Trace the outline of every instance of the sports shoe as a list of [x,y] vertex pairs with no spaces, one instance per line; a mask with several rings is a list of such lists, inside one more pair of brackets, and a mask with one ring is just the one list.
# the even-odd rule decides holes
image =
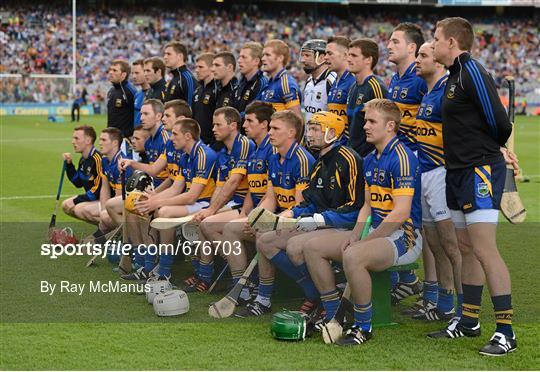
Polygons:
[[352,346],[359,345],[367,341],[372,338],[372,331],[364,331],[357,327],[354,326],[347,330],[345,335],[340,339],[335,342],[338,346]]
[[310,319],[314,319],[322,310],[321,301],[317,300],[304,299],[304,301],[299,310],[300,312],[304,314]]
[[424,307],[424,303],[425,303],[424,299],[422,297],[418,297],[416,301],[409,308],[405,309],[401,312],[401,314],[406,316],[410,316],[414,314],[420,309]]
[[143,266],[141,268],[134,272],[133,273],[121,275],[122,280],[137,281],[142,281],[146,282],[149,276],[148,272],[145,271]]
[[192,275],[183,281],[186,286],[190,286],[197,282],[196,281],[197,279],[195,275]]
[[436,304],[432,303],[431,301],[427,301],[425,305],[412,314],[412,318],[416,320],[435,321],[441,320],[450,321],[454,316],[453,308],[450,312],[442,312],[438,309]]
[[199,279],[195,279],[197,280],[191,285],[184,287],[184,291],[187,293],[201,292],[205,292],[209,289],[209,284]]
[[418,294],[422,293],[423,284],[418,280],[413,283],[406,283],[398,282],[396,286],[391,293],[391,299],[392,305],[396,305],[402,300],[408,297]]
[[517,349],[517,342],[515,336],[512,339],[503,334],[496,331],[489,342],[483,347],[479,351],[480,354],[488,356],[502,356],[514,351]]
[[271,306],[266,306],[262,304],[257,301],[253,301],[246,304],[246,306],[242,308],[235,312],[234,316],[240,318],[245,318],[249,317],[260,316],[271,312]]
[[460,323],[458,318],[453,318],[449,323],[449,325],[444,329],[437,331],[429,333],[427,337],[434,338],[449,338],[472,337],[478,337],[481,333],[480,324],[478,323],[475,327],[471,328],[465,326]]

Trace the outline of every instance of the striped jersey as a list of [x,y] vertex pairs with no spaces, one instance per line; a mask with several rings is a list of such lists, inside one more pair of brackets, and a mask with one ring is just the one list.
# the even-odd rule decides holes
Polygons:
[[347,70],[340,77],[335,80],[330,89],[328,96],[328,111],[332,112],[343,118],[346,124],[344,134],[343,134],[345,139],[349,139],[349,125],[347,115],[347,99],[351,87],[356,81],[354,75]]
[[172,180],[178,180],[180,175],[179,168],[178,164],[183,153],[183,150],[177,150],[174,146],[170,138],[165,145],[165,151],[160,156],[161,159],[166,160],[167,164],[166,168],[168,177]]
[[273,152],[273,147],[269,141],[269,136],[267,135],[263,140],[260,145],[255,148],[249,158],[247,167],[248,171],[247,175],[249,190],[254,206],[257,206],[262,198],[266,193],[268,181],[268,164]]
[[217,155],[213,149],[203,143],[199,140],[194,145],[190,153],[182,153],[178,164],[180,169],[178,180],[185,181],[186,184],[185,191],[189,191],[193,183],[201,184],[205,186],[203,190],[199,196],[198,201],[210,201],[215,188],[215,180],[216,166]]
[[[147,139],[145,143],[145,153],[149,164],[151,165],[159,159],[165,152],[166,144],[169,139],[169,134],[164,128],[162,124],[160,124],[155,134]],[[154,179],[154,186],[157,187],[168,177],[168,173],[167,169],[163,169]]]
[[299,87],[295,79],[284,69],[281,69],[274,77],[269,80],[267,85],[261,94],[261,100],[265,102],[271,103],[276,111],[282,111],[300,105],[300,92]]

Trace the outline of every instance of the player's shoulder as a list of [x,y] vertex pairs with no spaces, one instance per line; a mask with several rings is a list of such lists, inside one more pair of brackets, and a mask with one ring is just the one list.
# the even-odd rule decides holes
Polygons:
[[384,83],[381,78],[375,75],[373,75],[368,79],[368,83],[369,87],[373,93],[374,97],[379,98],[385,98],[386,94],[386,87]]
[[306,148],[299,144],[298,144],[294,152],[294,154],[296,158],[301,163],[313,164],[315,161],[314,157],[311,154]]
[[413,151],[400,141],[397,141],[392,150],[389,162],[392,169],[399,172],[399,176],[410,176],[414,174],[418,165],[418,160],[416,156]]

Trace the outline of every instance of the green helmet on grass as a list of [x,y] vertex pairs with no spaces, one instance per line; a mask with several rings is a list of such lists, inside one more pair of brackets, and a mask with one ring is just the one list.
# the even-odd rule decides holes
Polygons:
[[301,312],[284,310],[280,312],[275,313],[272,318],[271,329],[271,333],[274,338],[281,340],[304,340],[306,336],[307,318]]

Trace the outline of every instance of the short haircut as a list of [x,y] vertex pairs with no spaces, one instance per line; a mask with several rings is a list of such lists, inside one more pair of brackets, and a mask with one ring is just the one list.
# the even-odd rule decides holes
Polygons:
[[185,100],[180,99],[176,99],[166,102],[164,105],[164,111],[170,108],[172,108],[174,112],[176,117],[182,116],[187,118],[191,118],[193,115],[192,111],[189,105]]
[[83,131],[84,135],[89,137],[92,139],[92,143],[94,143],[96,139],[96,133],[95,129],[91,126],[87,125],[82,125],[74,128],[74,131]]
[[200,139],[200,133],[201,131],[199,123],[194,119],[190,118],[184,118],[177,120],[174,124],[174,126],[179,126],[180,130],[183,134],[190,133],[194,140],[197,141]]
[[386,121],[394,121],[396,124],[394,131],[397,132],[399,128],[399,126],[401,119],[401,112],[399,108],[396,103],[388,99],[373,99],[365,104],[364,110],[373,109],[381,113]]
[[121,131],[117,128],[113,127],[109,127],[102,130],[102,133],[108,134],[109,137],[111,141],[118,141],[118,146],[119,148],[122,142],[122,135]]
[[241,48],[242,49],[249,49],[250,51],[251,57],[254,58],[262,59],[263,45],[258,42],[246,42],[248,43],[243,44]]
[[126,60],[122,59],[116,59],[111,62],[111,65],[118,65],[120,68],[121,72],[125,72],[126,74],[126,79],[129,77],[131,69],[129,64]]
[[348,37],[342,36],[334,36],[329,38],[327,44],[334,43],[346,49],[348,49],[351,41]]
[[160,100],[156,99],[148,99],[143,102],[143,106],[145,105],[149,105],[152,107],[154,114],[160,113],[161,114],[165,113],[164,112],[164,106],[162,102]]
[[170,47],[171,48],[177,53],[182,54],[183,56],[184,62],[186,62],[188,58],[188,52],[187,48],[184,44],[179,41],[172,41],[167,44],[166,43],[165,49]]
[[271,117],[271,120],[281,120],[285,122],[290,128],[294,128],[296,133],[296,139],[299,140],[303,130],[303,125],[302,121],[298,115],[293,112],[289,110],[283,110],[274,113]]
[[228,51],[224,51],[217,53],[214,57],[214,59],[218,58],[222,58],[225,65],[232,65],[233,67],[233,71],[237,70],[236,69],[236,59],[233,53],[232,53]]
[[161,72],[162,79],[164,76],[165,78],[166,66],[162,58],[156,57],[151,57],[144,60],[144,64],[151,64],[151,67],[155,74],[159,69]]
[[149,131],[142,127],[143,126],[139,126],[135,128],[134,129],[134,133],[138,131],[145,133],[145,134],[149,134]]
[[418,54],[419,48],[423,45],[425,41],[422,32],[421,27],[416,24],[408,22],[404,22],[395,27],[393,31],[400,31],[404,32],[405,37],[408,43],[414,43],[416,46],[415,56],[419,55]]
[[269,123],[273,114],[276,112],[271,103],[260,101],[253,101],[246,107],[245,111],[245,115],[254,114],[259,122],[267,121]]
[[138,59],[132,62],[132,66],[136,66],[138,65],[144,68],[144,60],[142,59]]
[[445,38],[448,39],[452,36],[457,42],[460,50],[471,51],[474,41],[474,31],[472,26],[470,22],[463,18],[459,17],[449,17],[437,22],[436,27],[440,28]]
[[196,62],[199,62],[201,59],[207,66],[211,66],[214,58],[215,58],[215,55],[212,53],[201,53],[203,54],[199,54],[196,58]]
[[266,47],[272,48],[273,52],[278,55],[282,55],[283,57],[283,64],[285,67],[288,63],[290,59],[290,49],[288,45],[283,41],[278,39],[271,39],[264,44],[264,48],[268,48]]
[[360,39],[355,39],[349,44],[349,48],[359,48],[362,54],[365,58],[372,57],[371,69],[373,70],[378,63],[379,55],[379,51],[378,44],[374,40],[366,38],[362,38]]
[[234,122],[237,123],[237,129],[238,129],[241,123],[241,116],[238,110],[232,107],[228,106],[224,107],[222,107],[215,110],[213,116],[216,116],[223,115],[225,120],[228,124],[230,124]]

